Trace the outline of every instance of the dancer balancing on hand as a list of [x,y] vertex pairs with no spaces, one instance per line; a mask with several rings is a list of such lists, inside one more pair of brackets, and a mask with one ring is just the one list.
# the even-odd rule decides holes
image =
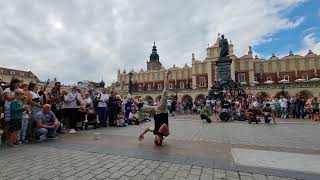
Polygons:
[[159,146],[161,146],[163,141],[164,137],[166,137],[170,134],[168,124],[168,113],[166,105],[167,105],[167,98],[168,100],[167,90],[169,82],[168,81],[170,73],[170,71],[167,71],[165,76],[164,79],[164,87],[159,104],[157,105],[159,106],[151,106],[145,105],[142,107],[142,111],[145,112],[152,114],[153,112],[154,116],[154,122],[155,124],[153,129],[153,127],[149,127],[147,128],[139,135],[138,140],[141,141],[144,139],[144,135],[148,132],[152,132],[155,136],[154,143]]

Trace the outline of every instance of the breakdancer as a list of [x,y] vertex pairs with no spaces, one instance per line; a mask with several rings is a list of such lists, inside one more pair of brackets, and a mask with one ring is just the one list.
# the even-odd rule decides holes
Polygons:
[[139,135],[138,140],[141,141],[144,139],[144,135],[148,132],[152,132],[155,136],[154,143],[159,146],[161,146],[163,141],[164,137],[166,137],[170,134],[168,124],[168,120],[167,101],[168,97],[167,93],[168,83],[169,85],[168,78],[169,80],[170,71],[167,71],[165,76],[164,79],[164,87],[159,104],[157,105],[159,106],[152,106],[144,105],[142,110],[143,112],[147,112],[151,114],[152,114],[153,111],[154,117],[154,121],[155,125],[153,129],[153,127],[149,127],[147,128]]

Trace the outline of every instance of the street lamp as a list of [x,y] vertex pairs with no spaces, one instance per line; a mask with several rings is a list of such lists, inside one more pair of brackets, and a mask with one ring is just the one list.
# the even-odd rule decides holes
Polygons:
[[129,74],[129,94],[132,94],[132,81],[133,73],[131,72],[127,73]]

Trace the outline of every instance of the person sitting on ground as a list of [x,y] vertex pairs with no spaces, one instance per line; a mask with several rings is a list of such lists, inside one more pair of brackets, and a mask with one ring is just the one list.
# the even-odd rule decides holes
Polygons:
[[123,112],[121,112],[117,114],[117,127],[122,127],[127,125],[124,120],[124,116]]
[[60,124],[54,113],[51,110],[51,105],[49,104],[45,104],[42,109],[42,110],[37,113],[35,118],[36,124],[36,128],[35,126],[34,130],[36,137],[36,141],[40,141],[40,137],[44,135],[45,135],[49,138],[55,138],[56,136],[56,131]]
[[213,119],[213,114],[210,104],[207,104],[203,109],[200,114],[201,120],[204,122],[202,123],[206,122],[211,123]]
[[135,107],[132,107],[132,109],[129,115],[129,120],[130,124],[135,125],[139,125],[140,124],[139,117],[139,116]]
[[248,123],[256,122],[257,125],[259,121],[260,121],[257,116],[258,116],[259,112],[259,111],[256,106],[251,105],[247,111],[246,114],[246,118],[248,119]]
[[155,112],[154,115],[155,126],[146,128],[143,132],[139,135],[138,140],[141,141],[144,139],[144,135],[148,132],[152,132],[155,136],[154,143],[159,146],[161,146],[163,141],[164,137],[166,137],[170,134],[168,124],[168,112],[166,108],[167,101],[168,97],[167,93],[168,83],[168,79],[170,74],[169,70],[166,74],[164,81],[164,87],[159,104],[158,106],[146,106],[146,105],[142,107],[143,112],[150,112],[149,114],[153,114],[151,112]]

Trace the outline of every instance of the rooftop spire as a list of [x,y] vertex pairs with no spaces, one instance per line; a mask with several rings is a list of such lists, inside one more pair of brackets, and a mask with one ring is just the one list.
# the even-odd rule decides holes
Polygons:
[[152,49],[152,53],[150,55],[150,62],[159,62],[159,56],[157,52],[157,48],[155,44],[155,40],[154,42],[154,45]]

